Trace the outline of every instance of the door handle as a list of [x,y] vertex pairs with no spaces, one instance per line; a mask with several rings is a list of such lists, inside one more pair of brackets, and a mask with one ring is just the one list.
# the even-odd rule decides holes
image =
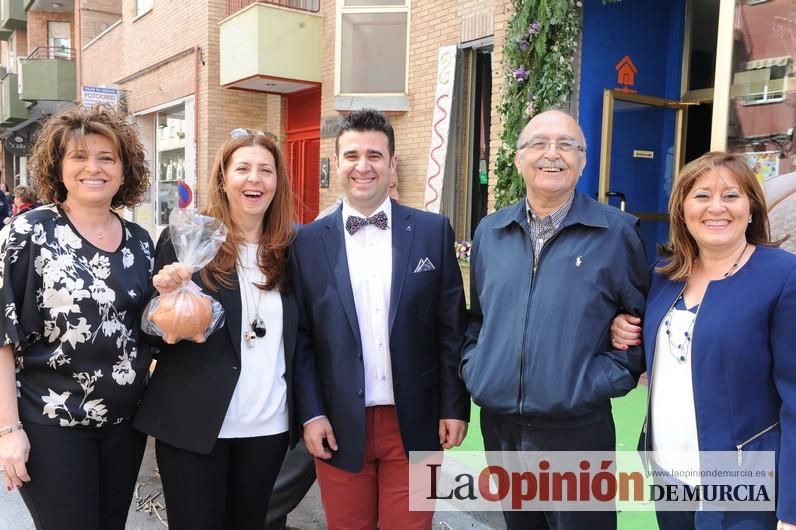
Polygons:
[[623,192],[613,191],[607,191],[606,194],[606,198],[610,199],[610,198],[614,197],[618,198],[620,202],[619,209],[622,211],[626,211],[627,203],[625,194]]

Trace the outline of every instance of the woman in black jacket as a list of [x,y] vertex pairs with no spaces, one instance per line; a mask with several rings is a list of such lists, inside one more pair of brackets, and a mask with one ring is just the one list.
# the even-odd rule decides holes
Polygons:
[[[291,393],[292,362],[298,315],[295,299],[290,290],[288,251],[294,232],[290,185],[283,157],[272,134],[235,128],[216,157],[210,181],[207,215],[223,220],[230,233],[211,263],[192,277],[202,290],[220,302],[225,311],[225,324],[200,344],[185,340],[161,346],[157,366],[133,425],[156,438],[157,461],[162,478],[170,529],[263,528],[269,498],[288,444],[296,440],[291,425],[292,398]],[[163,294],[171,291],[190,278],[190,270],[176,262],[175,251],[166,231],[157,244],[153,285]]]

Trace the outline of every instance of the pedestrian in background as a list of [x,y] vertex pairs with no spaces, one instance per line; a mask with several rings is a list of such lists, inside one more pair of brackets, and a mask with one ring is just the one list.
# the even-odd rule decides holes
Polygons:
[[[288,251],[294,236],[294,218],[291,189],[284,158],[272,134],[235,128],[218,152],[210,175],[208,205],[204,213],[223,221],[230,231],[216,256],[203,270],[193,275],[193,281],[223,305],[225,324],[200,344],[185,340],[172,344],[162,344],[153,376],[135,419],[135,427],[156,438],[156,456],[163,486],[170,529],[189,530],[230,528],[238,530],[263,529],[272,488],[290,441],[295,444],[298,432],[290,427],[293,408],[292,368],[298,322],[298,310],[291,286]],[[191,278],[190,270],[179,263],[167,230],[163,233],[157,246],[153,284],[161,294],[170,292]]]
[[[104,106],[90,109],[73,108],[47,118],[33,148],[29,167],[34,181],[48,205],[18,214],[2,232],[0,247],[0,304],[5,312],[0,321],[0,459],[7,489],[18,488],[38,530],[123,530],[147,437],[131,427],[130,420],[143,392],[151,357],[148,346],[139,342],[140,316],[149,291],[154,247],[146,230],[117,216],[114,209],[136,206],[150,183],[145,154],[135,128],[120,114]],[[34,202],[26,187],[16,187],[20,204]]]

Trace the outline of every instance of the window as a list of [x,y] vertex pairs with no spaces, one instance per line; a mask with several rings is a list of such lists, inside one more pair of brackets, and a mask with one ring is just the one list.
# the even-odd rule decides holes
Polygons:
[[73,52],[71,49],[71,24],[67,22],[48,21],[48,58],[53,59],[55,58],[68,59],[73,59]]
[[734,74],[732,92],[734,96],[740,97],[743,105],[752,105],[783,102],[786,98],[788,87],[788,76],[790,71],[791,63],[789,56],[783,56],[749,61],[744,64],[745,70],[738,72]]
[[141,15],[151,10],[154,2],[154,0],[136,0],[136,16]]
[[157,156],[156,162],[157,178],[157,210],[156,214],[157,224],[167,224],[170,212],[177,207],[179,202],[178,191],[178,182],[186,179],[186,132],[185,105],[180,105],[157,113],[156,122],[156,135],[155,139]]
[[336,94],[405,94],[407,90],[408,41],[409,27],[409,11],[408,0],[338,0]]

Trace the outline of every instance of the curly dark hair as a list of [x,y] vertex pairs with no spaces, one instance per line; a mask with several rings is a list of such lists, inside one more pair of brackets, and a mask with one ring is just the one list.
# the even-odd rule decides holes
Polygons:
[[126,121],[126,116],[105,105],[97,105],[90,108],[79,106],[67,109],[52,115],[43,123],[33,147],[29,165],[29,169],[41,199],[45,202],[61,205],[66,200],[67,190],[62,181],[61,164],[66,153],[69,142],[73,140],[83,142],[88,134],[97,134],[107,138],[114,144],[120,157],[123,173],[122,185],[112,199],[111,207],[115,209],[123,206],[133,208],[141,203],[141,197],[150,185],[150,172],[145,162],[145,152],[139,138],[136,126]]

